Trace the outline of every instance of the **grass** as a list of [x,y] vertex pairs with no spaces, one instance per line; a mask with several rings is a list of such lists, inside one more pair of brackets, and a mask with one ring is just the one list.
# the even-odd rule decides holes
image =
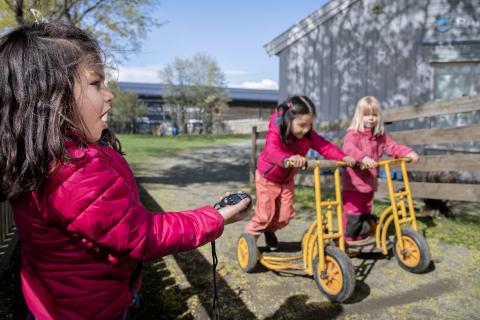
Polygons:
[[172,156],[184,150],[189,149],[203,147],[215,144],[225,144],[238,141],[245,141],[251,136],[247,134],[237,135],[232,134],[212,135],[191,135],[167,136],[159,137],[148,135],[132,135],[122,134],[117,136],[122,144],[122,150],[126,153],[125,157],[130,164],[151,162],[155,159]]
[[[421,202],[415,202],[415,210],[417,217],[417,221],[420,232],[424,234],[427,238],[435,238],[454,245],[466,247],[470,249],[477,249],[480,242],[480,211],[475,215],[460,212],[448,218],[435,218],[430,215]],[[301,219],[311,220],[315,212],[315,201],[313,188],[309,187],[296,187],[295,208],[297,217]],[[389,202],[376,200],[374,202],[374,213],[378,216],[389,206]],[[322,195],[322,200],[330,199],[334,198],[333,194],[327,192]]]

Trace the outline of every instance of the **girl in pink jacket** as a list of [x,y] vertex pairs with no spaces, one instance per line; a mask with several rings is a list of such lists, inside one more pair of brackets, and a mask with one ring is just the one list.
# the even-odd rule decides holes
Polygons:
[[[353,166],[355,162],[351,157],[347,156],[337,147],[323,138],[313,130],[312,125],[316,115],[316,108],[312,101],[306,96],[293,96],[278,106],[278,110],[271,117],[267,134],[265,147],[259,157],[256,174],[256,201],[255,214],[251,220],[244,228],[244,232],[252,235],[257,239],[261,233],[265,234],[267,245],[273,250],[277,248],[278,242],[274,232],[286,226],[295,215],[293,207],[294,195],[294,178],[297,168],[303,167],[306,163],[305,156],[309,149],[313,149],[317,151],[327,159],[342,160]],[[294,168],[285,168],[284,164],[287,159],[293,160]]]
[[364,170],[358,168],[346,168],[342,176],[343,196],[343,223],[346,241],[361,240],[370,233],[370,222],[373,217],[371,212],[374,193],[377,189],[377,180],[378,172],[377,161],[381,160],[384,150],[390,157],[409,157],[416,163],[420,157],[410,148],[397,143],[385,133],[383,119],[379,101],[374,96],[365,96],[358,101],[352,122],[344,138],[343,151],[368,168]]
[[37,23],[23,25],[0,38],[0,134],[2,142],[0,150],[0,191],[11,203],[21,244],[21,274],[22,290],[32,319],[124,319],[139,287],[139,272],[142,261],[158,258],[169,254],[192,249],[215,239],[221,235],[225,224],[240,218],[250,200],[246,199],[236,205],[217,210],[208,205],[196,209],[179,212],[153,213],[142,206],[132,172],[122,156],[117,142],[109,132],[106,119],[113,97],[104,84],[104,71],[99,44],[82,31],[72,26],[60,24]]

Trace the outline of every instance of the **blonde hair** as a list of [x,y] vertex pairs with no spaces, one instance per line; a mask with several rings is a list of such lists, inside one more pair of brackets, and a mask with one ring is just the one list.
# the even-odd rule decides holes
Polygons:
[[380,103],[375,97],[371,96],[365,96],[358,101],[356,107],[355,113],[351,123],[348,129],[363,132],[364,128],[363,116],[371,114],[375,114],[379,117],[376,125],[373,129],[373,135],[384,134],[384,125],[383,116]]

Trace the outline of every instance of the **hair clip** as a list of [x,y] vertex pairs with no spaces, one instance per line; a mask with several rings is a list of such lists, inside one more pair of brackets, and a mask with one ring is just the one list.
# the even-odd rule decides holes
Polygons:
[[34,18],[36,24],[43,23],[47,22],[47,20],[39,10],[32,8],[31,7],[30,12]]
[[288,109],[291,109],[293,105],[292,106],[292,102],[293,101],[289,100],[288,99],[287,104]]

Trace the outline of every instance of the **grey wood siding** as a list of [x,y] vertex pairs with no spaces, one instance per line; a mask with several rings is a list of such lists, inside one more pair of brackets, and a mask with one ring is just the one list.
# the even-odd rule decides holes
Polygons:
[[[325,21],[316,28],[279,52],[280,69],[279,88],[281,101],[292,94],[307,94],[317,105],[319,121],[351,118],[357,100],[364,95],[375,95],[382,103],[384,108],[415,103],[421,103],[432,99],[432,63],[446,61],[480,61],[480,0],[461,1],[457,0],[412,0],[396,1],[361,0],[355,1],[344,10]],[[447,32],[439,32],[437,22],[439,16],[450,18]],[[371,6],[380,5],[382,13],[373,15]],[[411,122],[399,126],[419,126],[422,121]]]

